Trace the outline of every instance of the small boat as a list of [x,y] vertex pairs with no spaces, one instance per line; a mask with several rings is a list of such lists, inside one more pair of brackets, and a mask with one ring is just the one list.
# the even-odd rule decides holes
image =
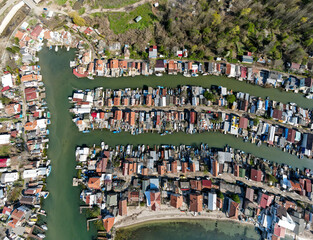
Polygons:
[[105,146],[104,142],[101,142],[101,149],[104,150]]
[[43,198],[45,199],[49,196],[49,192],[42,192],[43,194]]
[[67,51],[71,50],[70,49],[69,45],[67,48]]
[[49,166],[51,162],[51,160],[47,160],[46,165],[47,166]]
[[156,73],[155,75],[159,77],[163,76],[163,74],[161,73]]
[[55,48],[55,52],[58,52],[58,46],[56,44]]
[[42,239],[46,237],[44,234],[40,233],[41,234],[37,234],[38,237]]
[[193,72],[191,76],[194,77],[198,77],[198,74],[194,73]]
[[309,94],[305,97],[308,99],[313,99],[313,94]]
[[50,175],[52,167],[51,166],[50,164],[47,169],[47,177]]
[[89,130],[84,130],[83,133],[89,133],[91,131]]
[[52,48],[52,46],[49,46],[49,50],[53,49]]
[[41,225],[41,228],[45,230],[46,232],[48,229],[46,225],[45,225]]

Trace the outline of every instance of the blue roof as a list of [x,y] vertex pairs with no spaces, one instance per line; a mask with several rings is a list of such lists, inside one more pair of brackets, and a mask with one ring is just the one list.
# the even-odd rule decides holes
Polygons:
[[147,206],[151,206],[150,192],[151,191],[145,191],[145,195],[147,200]]

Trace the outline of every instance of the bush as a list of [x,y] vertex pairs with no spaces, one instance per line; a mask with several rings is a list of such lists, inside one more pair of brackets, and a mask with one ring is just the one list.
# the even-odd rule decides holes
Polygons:
[[236,194],[232,194],[231,196],[232,200],[236,202],[236,203],[240,203],[240,199],[238,195]]
[[218,192],[217,197],[223,200],[224,198],[224,196],[222,192]]
[[84,26],[86,25],[85,21],[82,17],[81,18],[77,12],[73,11],[74,12],[69,13],[69,16],[76,25],[80,26]]
[[235,95],[231,94],[232,95],[228,95],[226,98],[228,103],[232,104],[233,103],[237,100],[236,99]]

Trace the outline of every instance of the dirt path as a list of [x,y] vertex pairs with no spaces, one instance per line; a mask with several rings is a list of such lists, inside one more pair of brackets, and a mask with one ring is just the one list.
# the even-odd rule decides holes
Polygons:
[[151,0],[142,0],[140,1],[135,3],[121,8],[115,8],[105,9],[101,8],[97,9],[87,10],[86,11],[83,15],[84,16],[86,16],[93,13],[100,12],[127,12],[131,11],[139,6],[140,6],[146,3],[151,2],[153,1]]

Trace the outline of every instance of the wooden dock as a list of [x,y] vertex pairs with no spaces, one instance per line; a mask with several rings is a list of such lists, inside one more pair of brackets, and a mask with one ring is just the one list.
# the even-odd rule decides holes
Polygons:
[[80,214],[82,214],[82,210],[85,209],[90,209],[93,207],[91,206],[80,206]]
[[98,216],[98,217],[90,219],[87,220],[87,231],[89,231],[89,223],[93,221],[96,221],[102,218],[100,217],[102,216]]

